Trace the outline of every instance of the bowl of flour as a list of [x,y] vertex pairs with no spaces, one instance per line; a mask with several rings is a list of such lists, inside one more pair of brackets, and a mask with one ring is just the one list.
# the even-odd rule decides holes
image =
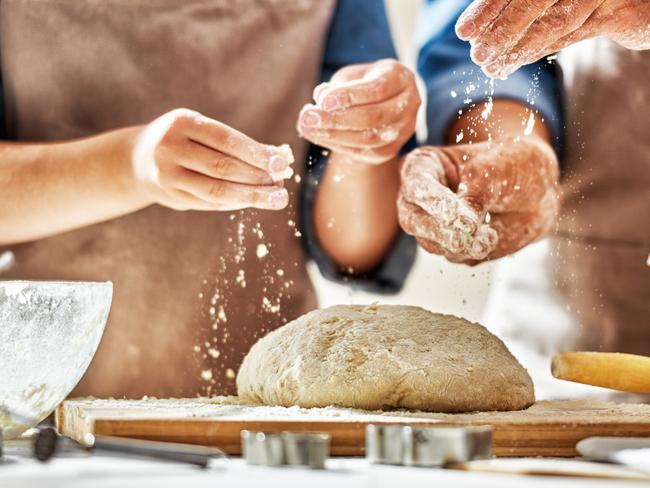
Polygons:
[[110,311],[113,290],[112,283],[77,282],[17,281],[0,281],[0,432],[4,439],[15,438],[48,416],[73,389],[86,371],[99,345]]

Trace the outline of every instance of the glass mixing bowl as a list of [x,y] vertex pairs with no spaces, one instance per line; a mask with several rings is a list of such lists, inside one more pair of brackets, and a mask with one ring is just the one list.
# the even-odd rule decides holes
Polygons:
[[5,439],[14,438],[47,417],[74,388],[88,367],[97,349],[107,321],[112,300],[113,283],[78,282],[16,281],[0,281],[0,432]]

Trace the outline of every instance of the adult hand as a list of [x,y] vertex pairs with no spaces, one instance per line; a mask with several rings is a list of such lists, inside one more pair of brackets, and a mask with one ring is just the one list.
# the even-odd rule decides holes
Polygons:
[[490,77],[505,77],[523,65],[529,64],[579,41],[602,35],[629,49],[650,49],[650,3],[646,0],[475,0],[460,17],[456,25],[457,34],[462,39],[470,41],[472,45],[472,58]]
[[300,114],[297,126],[299,133],[311,142],[366,163],[378,164],[394,159],[404,144],[414,134],[418,109],[421,102],[414,75],[409,69],[395,60],[388,59],[373,63],[348,66],[338,71],[329,82],[319,85],[314,91],[315,104],[305,105]]
[[449,261],[473,264],[510,254],[539,238],[551,228],[558,211],[558,165],[554,150],[537,136],[518,139],[506,138],[493,142],[444,147],[424,147],[416,149],[403,159],[401,171],[401,186],[398,201],[399,221],[404,231],[416,237],[420,245],[429,252],[445,256]]
[[133,151],[132,165],[137,184],[153,202],[178,210],[230,211],[250,207],[273,210],[283,209],[288,203],[288,193],[282,186],[283,178],[290,176],[293,156],[289,147],[264,145],[221,123],[188,109],[176,109],[161,116],[146,127],[138,138]]

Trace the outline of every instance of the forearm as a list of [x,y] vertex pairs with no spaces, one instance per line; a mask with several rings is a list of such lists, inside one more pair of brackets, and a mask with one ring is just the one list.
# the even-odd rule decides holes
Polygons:
[[382,164],[374,165],[356,161],[351,157],[333,152],[320,182],[314,206],[314,224],[317,236],[322,247],[341,268],[349,269],[356,273],[367,271],[379,265],[391,246],[396,236],[398,229],[397,209],[395,204],[399,188],[399,177],[398,160],[394,159]]
[[113,218],[141,209],[151,203],[137,190],[131,167],[131,153],[134,140],[140,128],[126,128],[80,140],[44,144],[4,143],[0,145],[0,244],[10,244],[34,240]]
[[475,107],[466,110],[450,126],[447,136],[447,141],[449,145],[462,144],[469,144],[488,141],[504,137],[537,137],[549,144],[552,143],[550,130],[540,116],[530,107],[520,102],[506,99],[496,99],[491,105],[487,102],[478,103]]

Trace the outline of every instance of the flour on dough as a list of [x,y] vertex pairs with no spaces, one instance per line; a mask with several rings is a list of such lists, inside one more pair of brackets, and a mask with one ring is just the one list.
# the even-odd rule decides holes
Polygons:
[[533,384],[528,374],[499,339],[482,326],[454,316],[433,313],[419,307],[383,305],[341,305],[311,312],[270,333],[255,344],[244,360],[237,377],[238,394],[242,401],[273,405],[311,407],[337,406],[367,409],[402,408],[439,412],[462,412],[525,409],[534,402]]

